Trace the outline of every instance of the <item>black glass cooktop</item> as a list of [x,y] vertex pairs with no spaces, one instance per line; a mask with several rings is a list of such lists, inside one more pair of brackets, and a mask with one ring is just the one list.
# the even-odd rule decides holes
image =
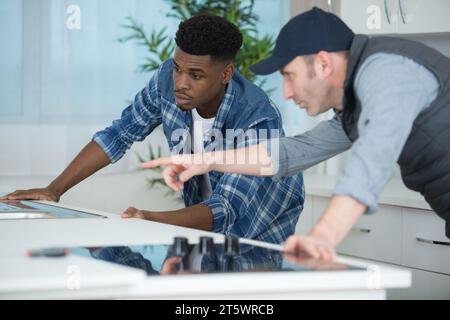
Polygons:
[[292,254],[285,254],[280,251],[247,244],[239,244],[238,238],[226,237],[225,242],[220,244],[214,244],[212,238],[202,236],[198,244],[189,244],[186,238],[175,238],[173,245],[149,245],[127,246],[69,248],[65,253],[81,255],[88,257],[144,270],[148,275],[171,274],[202,273],[245,272],[301,271],[310,271],[363,270],[362,268],[346,265],[341,263],[316,260]]

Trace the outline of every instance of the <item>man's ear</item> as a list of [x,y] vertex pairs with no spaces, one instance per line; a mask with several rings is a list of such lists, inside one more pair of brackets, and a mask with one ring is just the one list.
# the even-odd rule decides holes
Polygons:
[[330,53],[325,51],[321,51],[317,53],[315,61],[315,68],[316,74],[323,78],[327,78],[331,76],[333,74],[334,70],[334,62]]
[[231,79],[233,75],[234,71],[234,66],[232,63],[228,63],[225,68],[222,75],[222,84],[226,85]]

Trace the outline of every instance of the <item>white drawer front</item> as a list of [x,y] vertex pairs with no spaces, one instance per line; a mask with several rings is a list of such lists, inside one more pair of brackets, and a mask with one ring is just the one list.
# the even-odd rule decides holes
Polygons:
[[445,235],[445,222],[434,213],[430,211],[404,208],[403,221],[404,224],[403,229],[403,259],[402,264],[406,266],[432,271],[450,274],[450,240]]
[[437,273],[424,271],[420,270],[411,269],[412,273],[412,286],[407,289],[401,289],[402,293],[401,298],[406,299],[450,299],[450,275],[445,275]]
[[397,264],[401,264],[401,254],[402,250],[401,246],[402,214],[400,207],[386,206],[380,206],[380,211],[376,213],[362,216],[353,227],[347,236],[336,249],[340,253]]

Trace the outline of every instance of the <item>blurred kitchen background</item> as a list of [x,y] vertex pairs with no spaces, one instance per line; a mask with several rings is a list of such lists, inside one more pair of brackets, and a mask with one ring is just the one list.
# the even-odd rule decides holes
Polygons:
[[[117,39],[130,36],[130,30],[123,27],[129,15],[141,24],[147,34],[167,26],[166,34],[173,36],[180,20],[166,16],[172,12],[170,0],[0,0],[0,194],[20,188],[44,187],[62,171],[94,134],[120,116],[121,112],[148,81],[152,72],[140,72],[139,68],[148,55],[148,50],[132,41],[121,42]],[[349,236],[338,249],[340,253],[413,268],[413,289],[405,291],[391,292],[388,298],[450,298],[450,282],[447,247],[422,248],[417,242],[417,234],[428,239],[443,239],[443,221],[435,216],[420,196],[405,189],[397,174],[380,199],[380,211],[374,221],[370,216],[362,218]],[[422,41],[450,57],[450,0],[441,0],[230,0],[230,12],[238,6],[253,5],[253,11],[258,17],[256,28],[259,36],[276,36],[283,25],[293,16],[316,5],[340,16],[356,33],[385,34]],[[162,131],[160,127],[144,141],[135,144],[121,161],[104,169],[66,193],[60,201],[64,203],[119,214],[129,206],[152,210],[165,210],[179,207],[183,204],[160,183],[151,189],[146,179],[158,177],[158,172],[137,172],[138,154],[148,159],[148,145],[152,145],[154,150],[161,146],[163,156],[169,153]],[[332,193],[336,177],[342,169],[346,153],[308,170],[305,179],[307,197],[296,233],[305,233],[319,217]],[[283,99],[281,75],[275,74],[267,78],[266,89],[273,88],[272,97],[282,113],[286,133],[291,136],[308,130],[320,121],[329,118],[331,113],[313,119],[289,101]],[[193,5],[208,2],[207,0],[180,1]]]

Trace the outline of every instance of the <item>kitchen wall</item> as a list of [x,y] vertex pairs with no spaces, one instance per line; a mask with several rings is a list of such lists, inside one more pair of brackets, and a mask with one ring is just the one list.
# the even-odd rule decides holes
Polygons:
[[[146,83],[150,75],[137,72],[137,67],[143,61],[146,51],[132,43],[120,44],[117,39],[128,34],[120,25],[125,23],[125,16],[130,15],[145,23],[147,27],[160,26],[165,23],[164,14],[169,8],[165,1],[119,0],[114,2],[102,0],[93,1],[87,0],[68,1],[64,0],[44,0],[40,1],[2,0],[0,4],[0,38],[4,43],[0,52],[1,69],[0,76],[0,176],[25,175],[57,175],[91,138],[92,134],[110,124],[112,120],[120,116],[121,111]],[[136,166],[134,151],[144,151],[147,142],[135,146],[125,160],[109,167],[103,173],[124,172]],[[67,24],[72,14],[69,9],[71,5],[77,5],[80,13],[80,29],[70,29]],[[156,133],[147,140],[159,144],[162,140],[161,134]],[[173,23],[168,26],[171,32],[177,26]]]
[[[103,0],[89,1],[44,0],[37,2],[14,0],[3,0],[0,4],[0,39],[5,42],[8,49],[0,51],[0,150],[0,176],[31,175],[57,175],[90,139],[93,133],[109,125],[112,120],[120,116],[121,111],[146,82],[149,75],[138,73],[137,68],[145,56],[145,50],[131,43],[119,44],[117,38],[127,33],[120,26],[126,15],[131,15],[142,21],[148,30],[165,24],[170,32],[176,31],[176,22],[163,17],[168,8],[164,1],[126,0],[112,2]],[[290,101],[284,101],[282,91],[282,80],[279,74],[270,75],[268,86],[276,88],[273,97],[283,116],[285,130],[288,135],[298,134],[310,129],[329,115],[313,118],[308,116]],[[254,9],[260,17],[260,32],[276,35],[281,26],[290,18],[290,3],[273,0],[256,0]],[[164,155],[169,152],[160,127],[143,142],[134,144],[131,151],[118,163],[103,170],[101,174],[128,172],[137,166],[136,152],[145,154],[149,143],[162,145]],[[406,37],[429,44],[450,57],[450,34],[426,34]],[[345,162],[347,153],[307,171],[312,173],[338,175]],[[67,14],[64,10],[73,2],[81,7],[81,30],[68,30],[64,25]]]
[[[154,27],[168,26],[167,33],[174,34],[179,22],[164,16],[171,9],[165,0],[72,0],[46,0],[36,1],[14,0],[1,0],[0,5],[0,38],[3,43],[0,57],[0,176],[14,176],[57,175],[91,138],[92,134],[110,124],[112,120],[118,118],[122,110],[134,96],[146,83],[150,75],[137,72],[138,65],[142,63],[147,53],[144,48],[132,43],[120,44],[117,39],[128,34],[121,26],[128,14],[140,20],[148,32]],[[258,30],[263,34],[276,34],[289,16],[289,2],[281,3],[277,0],[255,0],[255,11],[260,18]],[[143,142],[136,143],[123,159],[101,171],[100,175],[127,172],[135,169],[138,162],[135,153],[146,154],[148,143],[163,146],[163,154],[168,154],[168,148],[160,127]],[[71,29],[66,26],[71,13],[69,6],[75,4],[80,8],[80,29]],[[281,78],[276,76],[269,79],[268,86],[276,89],[273,99],[282,102]]]

